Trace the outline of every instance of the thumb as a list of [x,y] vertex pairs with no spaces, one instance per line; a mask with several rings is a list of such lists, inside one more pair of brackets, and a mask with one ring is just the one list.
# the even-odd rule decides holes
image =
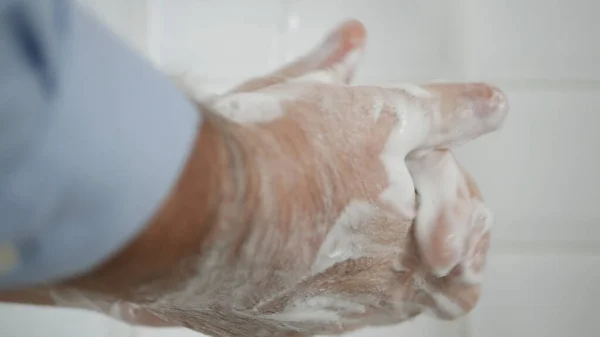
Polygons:
[[312,78],[321,78],[326,77],[328,82],[350,83],[361,58],[366,41],[366,29],[361,22],[354,20],[349,20],[338,26],[317,46],[307,54],[275,71],[270,74],[252,79],[234,88],[230,93],[255,91],[290,80],[304,77],[316,72],[323,71],[328,73],[324,76],[316,76]]

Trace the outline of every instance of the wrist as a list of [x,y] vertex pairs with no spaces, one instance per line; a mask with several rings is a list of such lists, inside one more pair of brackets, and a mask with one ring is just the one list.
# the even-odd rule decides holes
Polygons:
[[239,150],[233,135],[236,127],[207,111],[203,111],[204,121],[200,127],[193,149],[177,182],[161,206],[147,224],[145,230],[124,249],[92,272],[64,283],[59,286],[92,292],[122,300],[136,301],[135,294],[140,287],[152,284],[176,286],[177,280],[186,278],[184,265],[192,259],[199,259],[216,233],[218,224],[226,208],[233,212],[236,201],[245,199],[234,194],[244,179]]

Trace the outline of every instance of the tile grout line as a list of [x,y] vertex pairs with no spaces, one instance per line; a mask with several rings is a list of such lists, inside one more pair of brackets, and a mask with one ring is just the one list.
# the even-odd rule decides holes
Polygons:
[[558,79],[554,80],[536,79],[521,79],[517,80],[505,79],[483,79],[487,82],[495,83],[514,90],[531,91],[559,91],[596,90],[600,90],[600,80],[570,79]]
[[[468,68],[468,63],[470,59],[470,43],[466,28],[468,16],[468,0],[459,0],[454,3],[449,5],[452,13],[451,17],[447,22],[447,34],[448,46],[452,55],[451,66],[455,69],[449,69],[450,73],[454,73],[457,78],[461,79],[465,79],[469,78]],[[473,330],[473,320],[472,315],[468,314],[462,318],[462,335],[465,337],[476,337],[476,334]]]
[[160,9],[162,6],[162,0],[147,0],[146,3],[146,28],[145,26],[146,44],[147,52],[151,59],[155,65],[161,65],[162,59],[162,51],[161,47],[162,35],[162,18]]
[[279,19],[278,29],[278,33],[281,39],[281,44],[279,50],[279,64],[282,65],[287,62],[287,55],[289,51],[290,38],[289,23],[291,13],[291,9],[293,0],[280,0],[281,5],[282,7],[281,16]]
[[[600,91],[600,80],[579,80],[575,79],[553,80],[518,80],[486,78],[482,79],[476,79],[475,81],[490,83],[498,86],[507,91],[549,92],[564,91]],[[407,78],[400,80],[369,78],[361,78],[356,84],[387,85],[391,85],[405,83],[425,83],[433,81],[428,78]],[[219,83],[234,82],[239,79],[225,78],[204,77],[203,80],[208,83],[215,82]],[[447,81],[463,82],[465,80],[457,79]],[[284,34],[284,39],[288,38],[287,34]],[[282,46],[283,53],[285,53],[285,48]]]
[[[572,79],[559,79],[555,80],[539,79],[514,79],[492,78],[471,78],[466,81],[473,81],[493,83],[514,89],[540,91],[578,90],[600,90],[600,80]],[[421,77],[405,78],[401,80],[374,78],[361,78],[362,82],[366,82],[370,84],[385,83],[389,84],[410,82],[425,83],[434,81],[430,78]],[[461,82],[465,81],[465,79],[456,78],[437,82],[450,82],[454,81]]]
[[577,255],[600,256],[600,244],[596,242],[579,242],[575,241],[567,242],[545,242],[541,241],[537,242],[532,241],[528,242],[522,241],[514,241],[502,240],[504,241],[493,242],[491,247],[490,254],[525,254],[529,255],[560,254]]
[[453,64],[455,68],[456,77],[460,80],[465,80],[470,78],[469,69],[468,65],[470,61],[471,49],[467,26],[468,10],[468,0],[458,0],[454,5],[450,5],[452,9],[451,27],[448,27],[452,37],[450,43],[454,46],[452,47],[453,57]]

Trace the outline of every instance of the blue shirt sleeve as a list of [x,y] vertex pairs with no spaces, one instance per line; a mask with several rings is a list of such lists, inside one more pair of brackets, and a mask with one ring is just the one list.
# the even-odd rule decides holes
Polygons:
[[142,228],[169,193],[185,164],[202,120],[195,107],[181,92],[146,61],[131,51],[106,29],[68,0],[1,0],[0,5],[0,288],[5,289],[53,281],[85,272],[104,261],[130,241]]

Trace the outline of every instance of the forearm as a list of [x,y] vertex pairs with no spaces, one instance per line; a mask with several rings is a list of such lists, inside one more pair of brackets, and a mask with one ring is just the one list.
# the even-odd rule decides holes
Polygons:
[[[201,256],[205,243],[211,242],[211,235],[214,230],[220,204],[222,201],[228,161],[221,131],[207,118],[200,128],[192,150],[183,170],[172,190],[162,204],[156,211],[142,232],[126,247],[115,256],[88,274],[63,282],[60,286],[98,293],[123,300],[138,301],[134,296],[137,289],[154,281],[159,282],[167,276],[171,277],[180,273],[183,264],[191,258]],[[175,276],[170,281],[177,281]]]
[[[196,270],[194,266],[201,261],[206,260],[206,256],[214,244],[222,244],[223,240],[215,239],[215,234],[223,218],[229,216],[241,216],[243,212],[237,212],[226,206],[235,204],[232,200],[247,200],[237,196],[238,183],[246,180],[245,171],[239,165],[240,160],[235,138],[236,126],[203,109],[207,117],[201,127],[186,165],[172,191],[141,233],[128,245],[116,255],[89,273],[41,288],[20,291],[0,293],[0,301],[41,305],[75,306],[115,315],[115,308],[122,306],[127,310],[133,308],[126,302],[142,304],[153,296],[161,296],[181,287]],[[132,317],[127,312],[118,314],[114,317],[133,323],[145,325],[161,325],[168,324],[141,307]],[[238,224],[229,229],[230,234],[244,234]],[[140,293],[141,289],[152,289],[151,293]],[[243,173],[238,178],[234,178],[235,173]]]

